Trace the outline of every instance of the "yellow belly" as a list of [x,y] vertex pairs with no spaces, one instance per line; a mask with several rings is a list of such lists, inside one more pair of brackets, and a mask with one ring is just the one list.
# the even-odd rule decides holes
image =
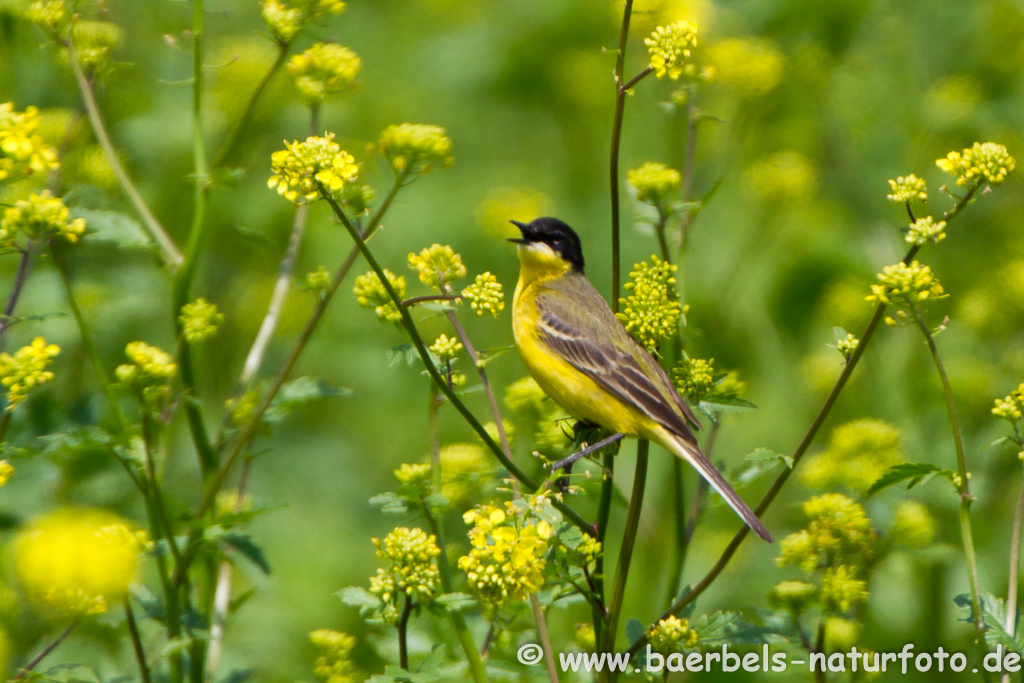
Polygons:
[[595,423],[607,429],[635,437],[643,432],[644,418],[639,412],[624,404],[551,350],[540,340],[535,322],[538,318],[535,311],[536,298],[541,288],[535,283],[524,285],[520,283],[516,290],[513,305],[513,328],[516,347],[526,369],[548,396],[573,417]]

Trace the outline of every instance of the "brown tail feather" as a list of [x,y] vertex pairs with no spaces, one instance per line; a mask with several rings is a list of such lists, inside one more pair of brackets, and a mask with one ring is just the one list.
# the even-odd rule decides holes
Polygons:
[[744,521],[751,529],[767,542],[774,543],[774,539],[764,526],[756,515],[702,452],[696,444],[686,442],[680,438],[674,436],[668,448],[689,462],[725,500],[729,505]]

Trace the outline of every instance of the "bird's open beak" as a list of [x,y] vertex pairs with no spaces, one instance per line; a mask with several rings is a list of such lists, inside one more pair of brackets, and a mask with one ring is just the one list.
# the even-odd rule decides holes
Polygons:
[[518,244],[527,244],[529,243],[527,239],[525,239],[529,225],[515,220],[510,220],[510,224],[511,223],[520,229],[523,234],[524,238],[507,238],[507,241]]

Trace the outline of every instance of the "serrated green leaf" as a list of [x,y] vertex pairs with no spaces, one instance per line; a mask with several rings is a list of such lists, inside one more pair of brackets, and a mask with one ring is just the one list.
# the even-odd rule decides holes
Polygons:
[[983,451],[1012,441],[1009,437],[1005,436],[996,439],[982,446],[978,451]]
[[889,487],[907,480],[907,490],[935,476],[942,476],[952,481],[954,474],[952,470],[939,468],[938,466],[928,463],[901,463],[893,466],[877,480],[872,485],[866,494],[870,497]]
[[389,366],[393,367],[403,362],[407,365],[412,365],[419,356],[413,344],[409,343],[404,343],[391,348],[388,352]]
[[86,240],[112,243],[122,248],[148,249],[152,248],[152,244],[140,224],[132,217],[122,213],[112,211],[92,210],[76,207],[71,209],[71,218],[84,218],[87,227]]
[[361,610],[366,609],[377,609],[380,605],[380,599],[376,596],[364,588],[356,586],[349,586],[342,589],[335,594],[344,604]]
[[282,420],[293,410],[299,406],[319,399],[345,397],[351,396],[352,392],[344,388],[333,387],[323,381],[308,377],[300,377],[283,385],[263,416],[263,422],[269,425],[277,424]]
[[47,670],[40,675],[40,679],[49,683],[99,683],[99,677],[92,669],[84,665],[72,664],[62,664],[53,667]]
[[266,574],[269,575],[271,570],[263,550],[253,539],[250,535],[234,530],[229,530],[222,534],[220,538],[223,542],[233,548],[252,562]]
[[475,598],[469,594],[457,592],[443,594],[437,597],[435,601],[446,609],[453,611],[457,611],[475,606],[477,602]]
[[644,624],[639,620],[635,618],[632,618],[627,621],[625,630],[626,630],[627,639],[631,645],[638,641],[646,635],[646,630]]
[[764,448],[757,448],[744,459],[751,462],[766,461],[782,462],[788,469],[792,469],[794,462],[792,457],[787,455],[783,454]]
[[369,505],[380,508],[382,512],[393,514],[405,514],[410,508],[409,502],[404,497],[392,492],[386,492],[374,496],[369,499]]

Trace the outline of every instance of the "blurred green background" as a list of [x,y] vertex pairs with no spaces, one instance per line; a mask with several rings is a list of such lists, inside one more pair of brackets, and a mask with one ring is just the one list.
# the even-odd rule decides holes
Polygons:
[[[714,457],[734,471],[757,446],[791,454],[842,366],[830,344],[834,325],[859,335],[873,310],[864,299],[878,269],[903,257],[904,209],[886,201],[887,179],[913,172],[929,180],[932,213],[948,209],[934,160],[978,141],[995,140],[1020,156],[1024,103],[1024,2],[739,0],[731,2],[638,1],[625,71],[636,74],[647,62],[641,39],[654,25],[685,17],[699,23],[701,52],[717,73],[697,105],[717,118],[700,125],[693,185],[698,196],[720,180],[720,189],[695,223],[685,273],[687,351],[739,372],[757,409],[727,418]],[[491,270],[512,294],[518,267],[512,247],[502,241],[505,219],[557,215],[581,233],[590,277],[602,292],[610,290],[608,154],[614,92],[611,78],[621,5],[607,0],[353,0],[344,14],[307,31],[296,46],[329,39],[350,47],[364,60],[360,88],[325,105],[320,122],[363,164],[361,177],[384,194],[391,174],[371,149],[383,127],[407,121],[442,125],[454,141],[455,165],[422,178],[401,195],[372,246],[384,266],[406,273],[405,255],[436,242],[453,245],[473,273]],[[371,539],[397,523],[366,503],[373,494],[393,488],[392,468],[427,457],[427,379],[417,366],[391,365],[388,350],[404,339],[355,303],[349,278],[296,371],[352,390],[353,396],[303,407],[263,443],[250,488],[258,502],[284,506],[252,523],[274,570],[268,578],[252,569],[240,583],[259,589],[228,627],[224,668],[254,668],[261,680],[309,679],[308,630],[329,626],[365,637],[369,628],[332,594],[345,585],[364,585],[377,566]],[[939,339],[964,421],[983,588],[1005,596],[1011,519],[1021,465],[1011,449],[978,450],[1005,430],[990,414],[992,400],[1024,382],[1024,204],[1015,178],[958,218],[947,241],[922,253],[952,296],[932,306],[929,322],[950,321]],[[273,80],[241,147],[237,185],[219,184],[212,192],[210,239],[193,292],[220,305],[228,320],[220,336],[197,352],[201,392],[214,425],[266,308],[294,210],[266,186],[270,152],[306,134],[308,114],[284,71]],[[145,197],[180,245],[192,220],[189,3],[111,0],[99,4],[100,15],[122,27],[125,35],[98,95],[115,143]],[[861,642],[875,651],[897,650],[905,641],[968,651],[971,634],[951,599],[967,589],[953,493],[935,482],[909,493],[893,490],[867,504],[875,524],[885,526],[894,501],[911,495],[927,503],[940,522],[935,548],[891,555],[874,573]],[[900,428],[905,459],[954,466],[953,446],[934,368],[915,329],[881,329],[811,451],[822,450],[834,426],[872,416]],[[92,240],[73,255],[75,286],[109,368],[133,339],[173,347],[169,278],[148,252]],[[206,135],[213,150],[275,54],[255,1],[208,2]],[[17,324],[6,343],[13,350],[40,333],[61,346],[56,380],[18,415],[12,439],[22,444],[72,424],[93,422],[104,406],[70,316]],[[61,504],[105,505],[143,517],[117,464],[84,458],[25,460],[0,497],[2,511],[22,519]],[[71,111],[81,106],[71,73],[36,28],[18,15],[25,1],[0,1],[0,101]],[[663,610],[672,526],[668,454],[655,452],[634,573],[623,616],[648,622]],[[649,78],[627,99],[622,171],[650,160],[683,165],[683,119],[667,105],[674,84]],[[764,608],[769,587],[798,573],[775,565],[776,548],[749,540],[697,610]],[[131,211],[104,163],[67,162],[66,200],[77,211]],[[352,245],[322,206],[314,206],[296,273],[338,265]],[[698,581],[738,527],[736,517],[716,506],[697,530],[686,579]],[[177,422],[169,472],[175,495],[191,507],[199,500],[195,461],[183,420]],[[44,261],[34,268],[20,314],[68,312],[56,272]],[[293,292],[264,367],[276,372],[314,303],[308,294]],[[798,504],[813,494],[794,478],[765,520],[777,538],[804,525]],[[509,310],[497,319],[468,319],[469,332],[481,349],[511,344]],[[654,237],[630,229],[632,209],[624,194],[624,265],[657,252]],[[93,639],[76,639],[53,660],[96,660],[106,632],[96,625]],[[551,613],[557,649],[588,616],[579,606]],[[499,391],[525,373],[514,353],[488,366]],[[443,441],[472,440],[467,426],[445,410]],[[633,447],[620,455],[618,487],[629,492]],[[356,654],[369,671],[384,666],[363,640]],[[616,551],[624,507],[618,506],[609,551]],[[12,280],[17,258],[0,260],[5,283]],[[754,502],[767,484],[761,479],[741,493]],[[428,338],[448,329],[433,319],[422,326]],[[572,502],[590,518],[592,495]],[[118,675],[117,665],[105,661],[102,679]],[[487,410],[478,394],[469,401],[481,417]],[[461,522],[453,516],[448,534],[461,536]],[[83,126],[82,148],[94,144]]]

